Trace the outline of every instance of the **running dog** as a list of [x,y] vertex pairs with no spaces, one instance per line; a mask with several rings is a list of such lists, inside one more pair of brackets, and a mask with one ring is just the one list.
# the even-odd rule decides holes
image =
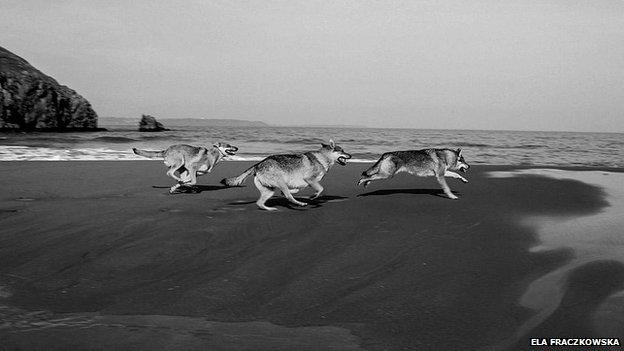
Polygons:
[[193,146],[182,144],[173,145],[162,151],[150,151],[133,148],[133,152],[138,155],[150,158],[164,158],[164,163],[169,169],[166,174],[175,179],[178,183],[170,188],[169,192],[172,194],[181,186],[186,186],[193,187],[197,181],[197,176],[203,175],[211,171],[219,161],[228,156],[234,155],[238,148],[229,144],[219,142],[212,145],[211,148]]
[[379,179],[387,179],[393,177],[396,173],[403,172],[418,176],[435,176],[445,194],[451,199],[459,199],[451,191],[445,180],[445,176],[459,179],[466,184],[469,181],[454,171],[466,172],[470,167],[463,158],[461,149],[454,150],[448,149],[423,149],[421,150],[397,151],[384,153],[378,161],[371,167],[362,173],[362,178],[358,181],[358,185],[364,185],[365,188],[371,181]]
[[347,153],[331,139],[328,144],[322,144],[320,150],[307,152],[302,154],[286,154],[270,156],[249,168],[237,177],[223,179],[221,183],[228,186],[240,186],[249,175],[254,174],[254,183],[260,192],[260,197],[256,203],[261,209],[272,211],[278,210],[274,207],[265,206],[266,201],[273,196],[276,190],[280,190],[290,202],[299,206],[306,206],[306,203],[297,200],[291,195],[310,185],[316,192],[309,199],[316,199],[322,193],[323,188],[319,182],[334,163],[346,166],[346,160],[352,157]]

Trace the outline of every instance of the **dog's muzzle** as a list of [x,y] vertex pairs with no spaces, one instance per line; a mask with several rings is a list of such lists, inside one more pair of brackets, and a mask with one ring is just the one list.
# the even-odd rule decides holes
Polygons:
[[462,166],[458,169],[463,173],[467,173],[465,172],[471,167],[468,165],[464,165],[466,166]]
[[347,159],[351,159],[353,157],[350,154],[344,153],[337,159],[337,163],[343,166],[346,165],[347,162],[346,161]]
[[238,150],[238,148],[236,147],[231,147],[233,148],[229,148],[225,150],[226,154],[229,155],[235,155],[235,154]]

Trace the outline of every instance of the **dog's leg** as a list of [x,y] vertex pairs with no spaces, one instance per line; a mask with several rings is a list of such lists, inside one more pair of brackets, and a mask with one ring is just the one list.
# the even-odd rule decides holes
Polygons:
[[176,165],[172,165],[167,172],[167,175],[175,179],[176,181],[180,182],[183,180],[174,173],[183,165],[181,164],[174,164]]
[[310,186],[311,187],[315,190],[315,194],[310,197],[310,199],[314,199],[318,198],[323,191],[324,189],[320,183],[318,181],[314,180],[309,180],[307,181],[306,181]]
[[189,173],[186,169],[181,172],[179,172],[179,177],[181,182],[184,183],[188,182],[190,179]]
[[300,190],[299,188],[295,188],[293,189],[289,189],[289,190],[291,194],[295,194],[299,192]]
[[357,186],[363,185],[365,189],[367,187],[372,180],[375,180],[371,177],[365,178],[363,177],[358,181]]
[[362,185],[366,188],[370,182],[374,180],[386,179],[390,178],[394,175],[392,174],[386,175],[382,175],[378,173],[372,175],[368,177],[364,177],[359,180],[357,186]]
[[467,183],[468,183],[468,180],[463,177],[459,174],[455,172],[450,171],[446,171],[444,175],[444,176],[448,176],[453,178],[460,179],[462,182]]
[[442,189],[447,196],[451,199],[458,199],[458,197],[454,195],[446,182],[446,181],[443,175],[437,175],[436,178]]
[[169,193],[172,194],[176,192],[178,188],[182,186],[182,184],[180,183],[178,183],[176,184],[170,188]]
[[182,178],[177,176],[176,171],[183,165],[181,164],[175,164],[171,166],[167,172],[167,175],[171,177],[177,181],[178,183],[171,187],[169,191],[169,193],[173,194],[182,184],[184,182]]
[[377,166],[377,171],[373,174],[363,175],[361,179],[358,181],[357,186],[362,185],[366,188],[370,182],[374,180],[385,179],[392,178],[397,171],[397,167],[396,164],[388,159],[383,159]]
[[260,183],[260,181],[256,178],[258,177],[254,177],[254,183],[260,192],[260,197],[257,201],[256,204],[262,209],[270,211],[277,211],[277,208],[273,207],[269,207],[265,205],[265,202],[273,196],[275,191],[272,189],[267,187]]
[[305,206],[308,204],[295,199],[292,195],[289,189],[285,184],[282,184],[278,186],[280,190],[284,195],[290,202],[299,206]]
[[187,181],[182,185],[192,188],[194,188],[197,182],[197,174],[195,170],[195,169],[192,168],[187,170],[188,175],[187,177]]

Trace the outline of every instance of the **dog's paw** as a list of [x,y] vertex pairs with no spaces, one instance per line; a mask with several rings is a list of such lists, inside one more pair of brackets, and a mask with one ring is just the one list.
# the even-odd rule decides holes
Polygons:
[[448,197],[451,199],[456,200],[460,198],[454,195],[449,195]]
[[465,179],[460,180],[464,183],[468,183],[470,182],[466,179]]

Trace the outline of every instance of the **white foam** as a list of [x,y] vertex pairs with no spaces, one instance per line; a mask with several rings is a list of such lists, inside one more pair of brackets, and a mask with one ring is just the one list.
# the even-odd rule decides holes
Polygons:
[[[134,154],[131,149],[85,148],[54,148],[21,146],[0,146],[0,161],[125,161],[146,160],[146,158]],[[265,158],[266,156],[242,155],[229,156],[224,160],[229,161],[259,161]],[[351,159],[347,162],[354,163],[365,163],[374,162],[374,160],[358,159]]]

